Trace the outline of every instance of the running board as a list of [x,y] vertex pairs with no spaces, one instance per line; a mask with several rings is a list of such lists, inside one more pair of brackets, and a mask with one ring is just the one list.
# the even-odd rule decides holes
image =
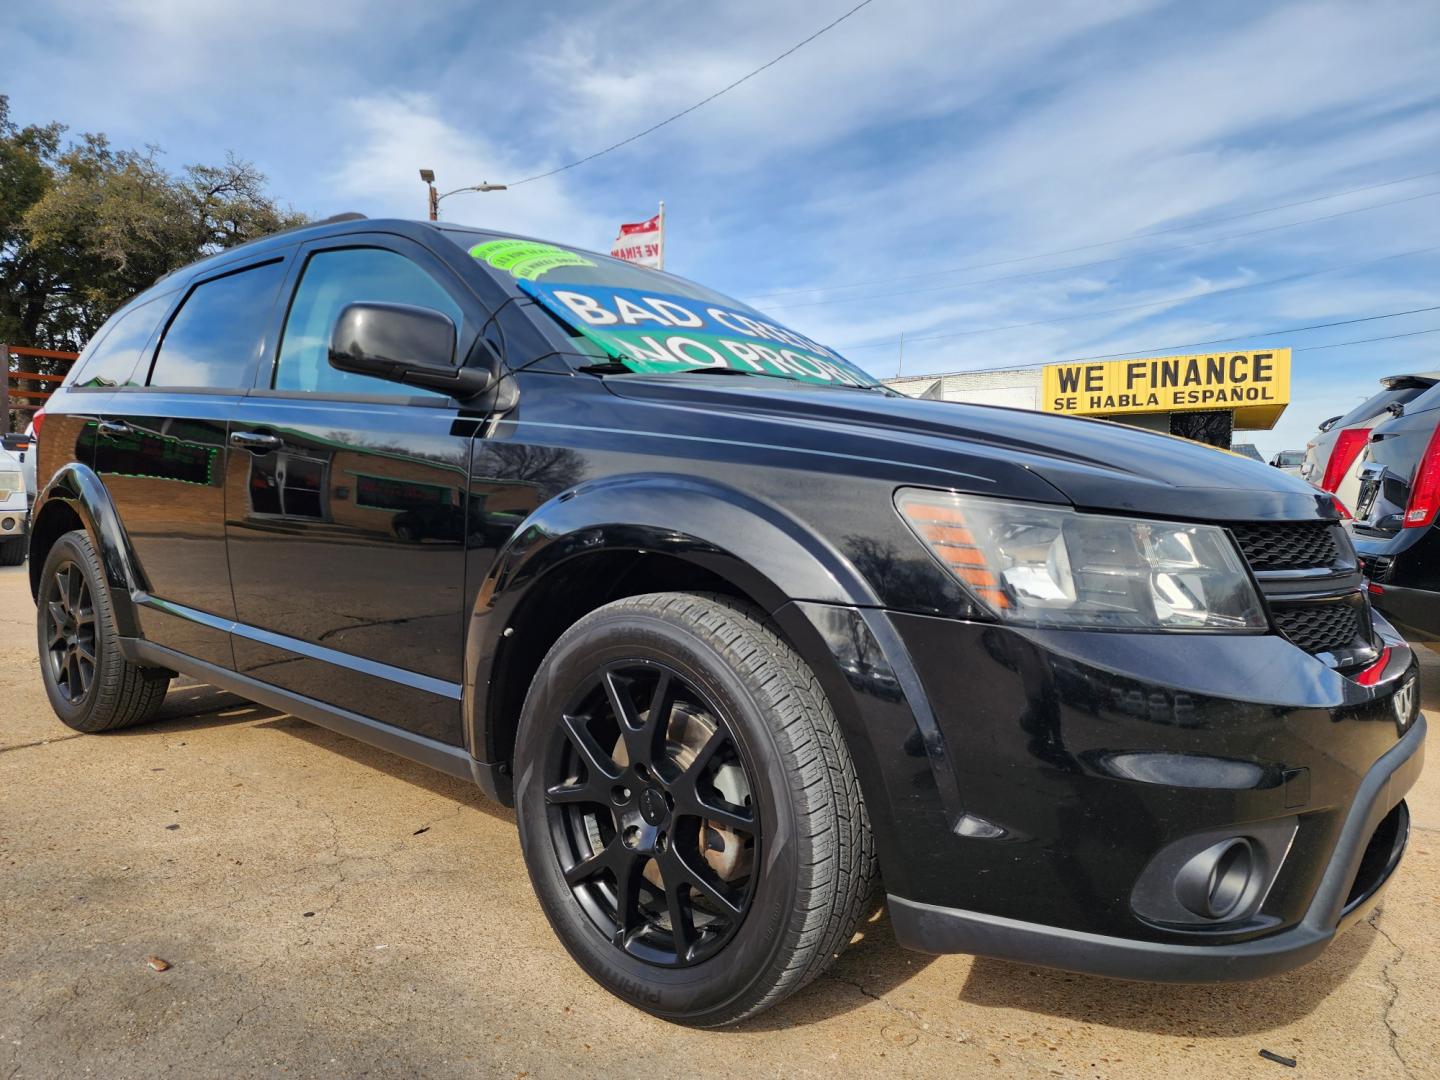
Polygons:
[[508,769],[502,764],[488,764],[474,759],[467,750],[392,726],[270,685],[232,670],[214,665],[139,638],[122,638],[119,645],[126,659],[139,665],[173,670],[227,691],[385,750],[461,779],[474,781],[488,797],[507,806],[513,805],[513,792]]

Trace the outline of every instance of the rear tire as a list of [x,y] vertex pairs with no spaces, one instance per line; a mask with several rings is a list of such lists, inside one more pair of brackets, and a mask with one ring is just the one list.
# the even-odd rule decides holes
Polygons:
[[17,537],[0,541],[0,566],[13,566],[22,564],[25,560],[27,547],[26,537]]
[[127,661],[121,653],[111,597],[98,556],[86,531],[64,533],[50,550],[41,574],[37,606],[37,634],[42,677],[52,708],[64,724],[79,732],[92,733],[118,729],[151,720],[162,705],[171,677],[168,671],[140,667]]
[[[706,1028],[736,1023],[778,1002],[817,977],[852,937],[877,879],[873,840],[853,763],[830,706],[813,673],[755,609],[722,596],[662,593],[622,599],[592,612],[566,631],[542,661],[522,712],[516,747],[517,813],[523,852],[537,894],[556,934],[582,968],[615,995],[666,1020]],[[677,728],[705,745],[696,753],[676,746]],[[660,748],[645,767],[643,745]]]

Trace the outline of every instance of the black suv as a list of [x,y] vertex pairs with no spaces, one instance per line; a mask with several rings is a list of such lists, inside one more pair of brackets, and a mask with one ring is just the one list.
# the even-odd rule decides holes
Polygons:
[[701,1026],[731,1023],[775,1003],[824,969],[883,890],[901,944],[1155,980],[1242,979],[1299,965],[1370,907],[1401,857],[1424,732],[1411,650],[1369,607],[1356,559],[1330,498],[1258,462],[1107,422],[903,398],[828,349],[705,287],[588,252],[444,224],[347,220],[266,238],[165,277],[109,320],[46,409],[30,563],[45,686],[60,718],[82,732],[112,729],[149,717],[180,672],[468,778],[517,811],[521,843],[540,902],[574,959],[613,993],[660,1016]]

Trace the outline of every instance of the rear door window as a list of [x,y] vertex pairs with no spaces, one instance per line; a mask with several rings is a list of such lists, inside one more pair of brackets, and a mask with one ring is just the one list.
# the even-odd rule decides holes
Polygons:
[[149,378],[151,387],[234,390],[250,386],[254,366],[259,358],[273,308],[284,274],[284,261],[279,259],[201,282],[192,289],[172,319],[162,339]]
[[464,320],[461,308],[444,287],[421,266],[395,251],[372,247],[358,247],[315,252],[308,260],[287,317],[273,379],[273,389],[333,394],[407,395],[445,397],[442,393],[401,386],[393,382],[335,369],[327,363],[330,333],[342,309],[348,304],[367,301],[403,304],[433,309],[447,315],[458,330]]

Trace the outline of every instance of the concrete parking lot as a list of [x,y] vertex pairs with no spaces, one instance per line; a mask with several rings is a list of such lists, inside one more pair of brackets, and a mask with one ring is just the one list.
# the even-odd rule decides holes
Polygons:
[[[510,812],[487,802],[466,785],[311,725],[202,686],[176,684],[160,724],[105,736],[76,736],[54,718],[42,692],[34,648],[33,611],[24,567],[0,569],[0,1080],[36,1077],[447,1076],[786,1076],[995,1074],[1080,1077],[1288,1075],[1260,1049],[1297,1060],[1296,1073],[1336,1078],[1440,1076],[1440,769],[1433,765],[1411,797],[1414,826],[1409,853],[1380,913],[1349,931],[1314,965],[1263,983],[1208,987],[1155,986],[1097,979],[960,956],[930,958],[898,949],[882,916],[818,983],[760,1018],[732,1030],[699,1033],[654,1020],[599,991],[567,957],[533,902]],[[1429,722],[1440,714],[1440,662],[1426,653]],[[153,971],[146,958],[163,957],[170,969]]]

